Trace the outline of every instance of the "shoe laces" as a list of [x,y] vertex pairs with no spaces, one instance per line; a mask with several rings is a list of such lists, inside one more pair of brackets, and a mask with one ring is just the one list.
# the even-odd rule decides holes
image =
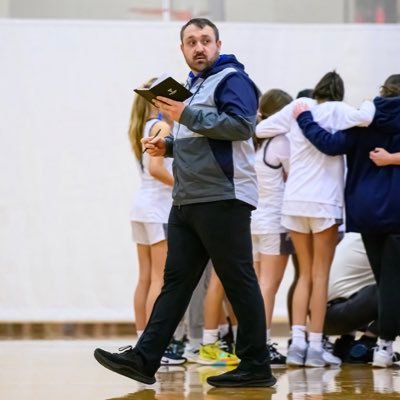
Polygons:
[[185,346],[185,342],[173,339],[172,339],[167,348],[165,352],[165,354],[168,354],[177,356],[181,357],[184,351]]
[[275,347],[279,345],[276,343],[270,343],[272,344],[268,344],[268,347],[270,355],[270,359],[281,359],[279,358],[283,357],[278,351]]
[[232,344],[228,343],[225,339],[221,338],[223,339],[218,340],[217,343],[216,343],[219,348],[220,349],[227,353],[232,354],[233,352],[233,348]]
[[220,341],[211,344],[205,345],[204,345],[203,349],[205,349],[208,354],[212,357],[219,358],[235,358],[234,354],[231,353],[225,350],[225,346],[221,345]]
[[329,337],[324,335],[322,339],[322,343],[323,349],[330,353],[333,353],[334,349],[334,345],[333,343],[329,341]]

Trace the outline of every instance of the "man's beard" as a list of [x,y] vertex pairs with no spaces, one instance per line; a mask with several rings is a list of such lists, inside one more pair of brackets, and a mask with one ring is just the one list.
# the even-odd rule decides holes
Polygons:
[[218,57],[218,55],[217,54],[214,58],[209,60],[205,58],[201,58],[202,62],[200,64],[196,63],[196,59],[192,60],[194,61],[189,64],[188,62],[188,64],[192,71],[193,71],[197,74],[201,73],[206,70],[208,69],[214,64]]

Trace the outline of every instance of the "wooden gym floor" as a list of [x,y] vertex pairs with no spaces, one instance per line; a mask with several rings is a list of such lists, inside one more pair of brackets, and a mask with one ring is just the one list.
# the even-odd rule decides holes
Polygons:
[[[103,340],[0,340],[0,399],[5,400],[118,400],[218,400],[222,399],[241,400],[305,400],[344,399],[349,400],[400,399],[400,366],[388,369],[374,369],[366,365],[357,366],[346,365],[339,369],[321,368],[296,369],[274,368],[273,371],[278,380],[277,384],[274,388],[256,389],[218,389],[210,387],[205,381],[208,376],[220,373],[225,369],[191,364],[174,367],[161,367],[157,375],[157,384],[147,386],[111,372],[99,365],[93,357],[93,351],[97,346],[115,352],[118,347],[129,344],[129,340],[120,338]],[[285,353],[287,338],[283,337],[278,340],[280,350]]]

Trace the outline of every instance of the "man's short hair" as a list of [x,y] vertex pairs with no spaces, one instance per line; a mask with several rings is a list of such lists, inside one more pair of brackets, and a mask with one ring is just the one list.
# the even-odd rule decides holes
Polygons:
[[213,29],[215,36],[217,42],[219,39],[219,33],[218,29],[214,23],[209,20],[205,18],[194,18],[190,20],[181,28],[180,34],[181,42],[183,39],[183,35],[186,28],[191,25],[194,25],[201,29],[202,29],[206,26],[210,26]]

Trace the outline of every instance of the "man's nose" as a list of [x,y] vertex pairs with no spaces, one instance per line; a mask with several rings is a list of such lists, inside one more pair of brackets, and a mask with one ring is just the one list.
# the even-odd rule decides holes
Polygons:
[[204,47],[201,42],[197,42],[195,46],[195,52],[198,53],[203,53],[204,49]]

